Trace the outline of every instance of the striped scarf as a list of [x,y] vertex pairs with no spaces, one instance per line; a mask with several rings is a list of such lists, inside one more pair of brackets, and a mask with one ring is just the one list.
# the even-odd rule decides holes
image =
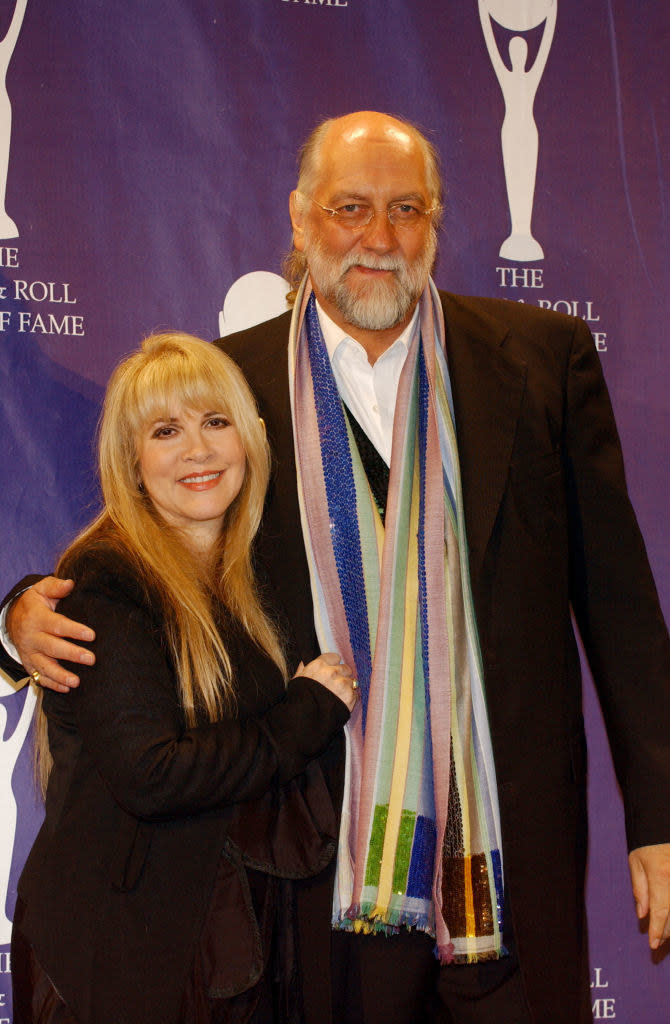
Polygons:
[[365,932],[392,932],[403,926],[423,930],[436,939],[436,954],[441,962],[470,962],[502,955],[502,875],[499,812],[478,638],[471,595],[458,459],[441,302],[431,280],[420,299],[419,329],[414,332],[398,387],[385,524],[381,521],[333,375],[308,277],[296,300],[289,344],[289,374],[301,519],[310,572],[316,627],[321,649],[340,652],[343,660],[355,668],[361,698],[347,726],[345,786],[333,911],[333,927]]

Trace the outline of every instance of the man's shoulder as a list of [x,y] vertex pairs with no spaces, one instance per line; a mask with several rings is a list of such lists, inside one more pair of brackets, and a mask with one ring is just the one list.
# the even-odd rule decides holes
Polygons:
[[517,353],[521,358],[528,358],[534,352],[542,357],[548,353],[560,360],[566,359],[577,335],[581,344],[589,347],[593,344],[588,327],[582,319],[519,301],[491,297],[462,295],[439,291],[448,334],[456,335],[470,342],[476,340],[488,346],[498,347],[502,345],[508,351]]
[[537,327],[574,328],[575,318],[563,313],[528,304],[523,301],[496,297],[464,295],[438,290],[445,314],[473,320],[483,319],[511,327],[531,325]]
[[289,310],[278,316],[227,336],[216,339],[215,343],[244,369],[250,365],[262,362],[268,359],[276,359],[278,354],[286,348],[291,320],[292,311]]

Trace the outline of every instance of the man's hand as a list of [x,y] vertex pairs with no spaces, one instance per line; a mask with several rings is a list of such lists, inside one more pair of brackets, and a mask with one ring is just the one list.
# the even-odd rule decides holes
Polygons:
[[661,943],[670,937],[670,843],[639,847],[629,853],[629,864],[638,919],[642,919],[649,915],[649,945],[652,950],[658,949]]
[[65,637],[76,640],[91,641],[96,638],[93,630],[54,611],[58,601],[70,593],[74,586],[73,580],[62,580],[49,575],[20,595],[11,605],[7,614],[7,631],[10,639],[17,649],[21,662],[27,672],[39,671],[39,685],[65,693],[80,683],[78,677],[60,666],[57,658],[89,665],[94,663],[95,658],[92,652],[69,642]]

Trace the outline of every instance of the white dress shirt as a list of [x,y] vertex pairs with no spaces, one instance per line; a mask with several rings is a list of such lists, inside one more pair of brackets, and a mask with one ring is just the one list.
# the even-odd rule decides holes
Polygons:
[[418,318],[418,306],[409,324],[391,346],[371,366],[363,346],[334,323],[317,302],[317,310],[324,339],[340,396],[386,463],[390,467],[394,413],[399,379],[406,358],[413,331]]

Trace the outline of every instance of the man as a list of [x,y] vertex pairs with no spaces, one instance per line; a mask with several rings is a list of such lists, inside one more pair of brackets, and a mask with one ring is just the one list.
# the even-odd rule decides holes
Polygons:
[[[324,981],[319,993],[305,984],[305,1015],[309,1022],[551,1022],[566,1024],[590,1021],[583,892],[586,847],[584,742],[578,656],[570,622],[573,609],[602,701],[625,806],[637,916],[648,916],[651,948],[670,936],[670,734],[667,718],[670,647],[642,542],[626,492],[618,440],[597,354],[584,322],[517,304],[438,293],[429,280],[442,201],[434,150],[411,125],[380,113],[360,112],[320,125],[303,150],[298,188],[291,196],[294,276],[310,271],[297,294],[296,311],[224,340],[257,394],[278,464],[258,552],[275,600],[292,624],[299,654],[311,656],[317,642],[356,664],[361,690],[360,710],[350,722],[346,776],[336,755],[327,767],[332,790],[344,809],[338,863],[296,889],[301,967]],[[62,637],[87,639],[86,629],[49,612],[71,584],[44,580],[13,604],[7,625],[26,667],[62,690],[78,680],[52,660],[90,658]]]

